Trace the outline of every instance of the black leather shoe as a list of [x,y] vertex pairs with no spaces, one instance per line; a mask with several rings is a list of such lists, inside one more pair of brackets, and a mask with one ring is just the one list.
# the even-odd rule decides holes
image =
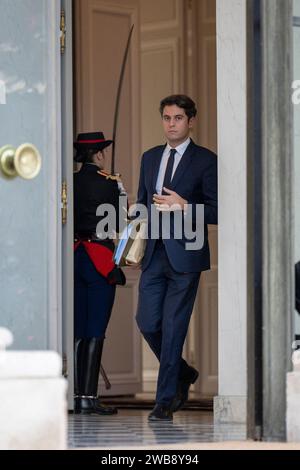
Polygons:
[[98,414],[109,415],[117,414],[118,413],[118,409],[117,408],[113,406],[109,406],[104,404],[100,402],[100,398],[98,396],[95,400],[94,398],[94,408]]
[[189,389],[191,385],[195,383],[198,378],[199,374],[199,372],[195,369],[191,367],[190,366],[191,372],[191,374],[189,378],[190,379],[180,380],[178,384],[176,396],[172,404],[171,408],[173,412],[175,412],[181,409],[184,405],[188,399]]
[[161,421],[159,420],[168,421],[172,421],[173,419],[173,414],[171,409],[169,406],[165,406],[157,404],[156,404],[154,408],[150,414],[149,413],[148,420],[151,421]]
[[76,397],[75,400],[74,414],[91,414],[106,415],[110,415],[117,414],[118,412],[117,408],[109,406],[104,405],[100,403],[99,398],[83,397]]

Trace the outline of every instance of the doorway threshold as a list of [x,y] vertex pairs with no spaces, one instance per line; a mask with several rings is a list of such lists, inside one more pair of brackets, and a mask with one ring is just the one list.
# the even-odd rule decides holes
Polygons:
[[[129,395],[115,396],[105,397],[101,398],[101,402],[114,405],[121,409],[152,409],[155,404],[155,394],[153,393],[146,392],[133,395]],[[189,395],[189,399],[182,409],[185,410],[212,411],[213,411],[213,397],[207,397],[191,392]]]

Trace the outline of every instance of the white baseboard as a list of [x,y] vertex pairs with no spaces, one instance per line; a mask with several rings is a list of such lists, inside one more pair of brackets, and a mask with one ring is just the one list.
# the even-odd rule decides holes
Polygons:
[[154,370],[145,370],[143,373],[143,392],[147,392],[149,393],[156,392],[157,382],[158,372]]

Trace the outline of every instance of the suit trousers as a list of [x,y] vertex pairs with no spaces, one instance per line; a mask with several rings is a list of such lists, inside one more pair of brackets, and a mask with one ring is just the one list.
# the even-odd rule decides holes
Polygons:
[[105,277],[98,273],[83,246],[81,246],[75,251],[74,258],[74,334],[75,338],[104,338],[108,323],[110,318],[115,296],[116,286],[110,285]]
[[199,283],[201,273],[180,273],[175,271],[170,264],[163,241],[158,240],[150,263],[146,270],[142,272],[139,288],[139,298],[136,318],[138,326],[145,339],[160,362],[159,374],[157,384],[156,403],[165,406],[169,406],[175,398],[179,379],[188,379],[190,371],[188,366],[181,356],[184,343]]

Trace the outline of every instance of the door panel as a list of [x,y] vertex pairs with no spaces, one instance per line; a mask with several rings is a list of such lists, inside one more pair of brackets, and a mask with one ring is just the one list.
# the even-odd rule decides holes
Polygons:
[[[164,141],[160,120],[158,118],[158,104],[161,98],[173,93],[186,93],[195,99],[198,106],[198,118],[191,137],[199,144],[207,147],[213,151],[217,150],[216,34],[216,2],[211,0],[192,0],[188,2],[181,0],[168,1],[162,9],[161,0],[152,0],[150,9],[148,0],[141,0],[142,78],[142,146],[144,150]],[[216,395],[218,387],[218,337],[218,235],[217,226],[209,226],[209,240],[211,255],[211,270],[202,274],[199,288],[184,348],[184,355],[188,362],[200,370],[200,378],[193,387],[194,391],[206,396]],[[158,362],[146,343],[144,343],[143,355],[144,375],[144,391],[155,391],[158,371]],[[157,70],[161,71],[157,83]]]
[[[197,98],[198,108],[198,113],[196,133],[196,140],[202,145],[216,152],[217,148],[217,81],[216,32],[216,0],[192,0],[189,15],[190,41],[190,46],[192,53],[190,57],[190,78],[192,95]],[[216,225],[208,226],[211,257],[211,270],[202,274],[198,293],[195,304],[195,314],[192,319],[189,339],[194,346],[194,353],[190,356],[201,375],[195,386],[195,391],[205,396],[213,396],[217,394],[218,388],[218,230]]]
[[[141,12],[141,71],[142,147],[143,151],[165,142],[165,138],[158,109],[162,98],[169,95],[182,92],[184,88],[184,74],[185,70],[184,63],[184,0],[169,0],[165,2],[158,0],[140,0]],[[159,364],[148,344],[143,339],[143,391],[148,392],[156,392]]]
[[29,142],[39,150],[42,161],[41,171],[33,180],[26,180],[19,177],[7,180],[0,171],[0,259],[1,325],[9,328],[15,334],[14,349],[61,349],[60,291],[57,283],[59,251],[57,241],[59,237],[58,198],[58,180],[60,173],[58,165],[60,158],[60,132],[57,124],[60,113],[59,96],[58,63],[59,41],[58,2],[50,2],[46,0],[0,0],[0,75],[1,91],[0,118],[0,147],[9,144],[16,148],[22,144]]

